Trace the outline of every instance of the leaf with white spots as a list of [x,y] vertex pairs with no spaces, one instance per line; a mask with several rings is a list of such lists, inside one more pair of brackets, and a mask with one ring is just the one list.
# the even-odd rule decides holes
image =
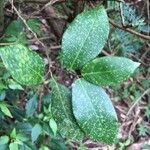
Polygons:
[[140,64],[141,63],[134,62],[131,60],[127,58],[121,57],[111,56],[108,56],[104,57],[98,58],[90,62],[83,67],[82,72],[82,76],[87,80],[92,83],[102,85],[114,85],[122,81],[127,79],[135,70]]
[[116,139],[116,138],[118,131],[118,123],[117,116],[111,101],[107,94],[105,92],[101,87],[94,85],[88,82],[83,79],[78,79],[73,83],[72,88],[72,98],[73,112],[77,121],[79,125],[86,134],[91,138],[98,141],[101,141],[108,144],[113,144]]
[[81,67],[89,61],[96,57],[101,51],[108,37],[109,31],[109,24],[107,15],[106,11],[103,6],[99,6],[92,9],[84,12],[78,15],[75,19],[70,25],[66,31],[63,36],[62,43],[62,52],[60,58],[61,61],[63,65],[67,68],[72,70],[81,68]]
[[52,104],[51,108],[54,120],[56,121],[58,128],[59,133],[65,138],[65,137],[70,139],[77,140],[82,140],[84,134],[83,133],[79,127],[74,117],[72,110],[71,98],[71,94],[70,90],[66,87],[60,84],[59,84],[54,80],[52,81],[51,81],[50,85],[52,89]]
[[26,47],[20,44],[16,44],[18,45],[11,45],[0,48],[0,55],[5,66],[15,80],[19,83],[23,85],[31,86],[33,85],[37,85],[41,83],[43,79],[44,73],[44,62],[40,56],[36,53],[32,51]]

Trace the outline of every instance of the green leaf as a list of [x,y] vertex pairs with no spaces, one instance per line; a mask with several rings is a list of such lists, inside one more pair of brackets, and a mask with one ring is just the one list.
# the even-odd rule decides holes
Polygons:
[[68,150],[68,148],[67,148],[65,143],[61,140],[56,139],[52,138],[51,139],[49,144],[52,150]]
[[13,80],[9,80],[8,83],[9,81],[9,85],[8,85],[10,89],[15,90],[24,90],[22,86]]
[[6,145],[0,145],[0,149],[3,150],[8,150],[8,144],[4,144]]
[[34,113],[36,111],[38,104],[38,100],[37,102],[38,98],[38,95],[36,94],[30,99],[29,100],[26,104],[26,108],[25,106],[26,110],[26,113],[27,117],[31,117]]
[[30,139],[27,137],[28,136],[22,133],[20,133],[16,135],[16,139],[23,142],[28,141]]
[[53,116],[57,124],[58,128],[58,130],[63,137],[66,137],[70,139],[79,140],[83,138],[83,133],[80,129],[73,115],[71,103],[71,91],[70,93],[69,89],[62,85],[57,83],[54,79],[50,84],[52,89],[52,104],[51,108]]
[[40,36],[41,34],[40,24],[41,24],[39,20],[40,19],[35,18],[31,18],[27,20],[27,22],[28,26],[32,29],[31,30]]
[[0,89],[0,101],[3,101],[5,99],[6,95],[6,91],[1,91]]
[[0,139],[0,146],[8,143],[9,141],[9,137],[7,136],[1,136]]
[[12,114],[11,113],[7,107],[7,104],[3,103],[0,103],[0,110],[7,116],[11,118],[13,118]]
[[41,146],[39,150],[48,150],[50,149],[46,146]]
[[99,54],[103,47],[108,37],[109,31],[109,25],[108,18],[106,12],[106,11],[103,6],[99,6],[92,9],[84,12],[78,15],[68,28],[64,34],[63,36],[62,43],[62,52],[60,58],[64,66],[70,69],[78,69],[80,68],[89,61],[96,57]]
[[16,139],[17,134],[16,133],[16,129],[14,128],[11,133],[10,136],[12,139]]
[[19,150],[37,150],[37,148],[35,148],[34,144],[33,144],[29,142],[24,142],[23,145],[19,145]]
[[32,139],[32,142],[35,142],[38,138],[39,136],[42,132],[42,128],[40,124],[36,124],[32,129],[31,135]]
[[32,125],[29,123],[21,122],[19,122],[15,125],[17,129],[21,132],[31,132],[32,128]]
[[0,91],[8,88],[7,87],[5,84],[0,81]]
[[8,69],[13,78],[21,84],[29,86],[37,85],[41,83],[43,79],[44,71],[44,62],[40,56],[36,53],[32,51],[26,47],[20,44],[16,44],[18,45],[13,45],[7,46],[0,48],[0,55],[6,68]]
[[144,123],[141,123],[138,128],[139,134],[141,136],[145,136],[148,131],[148,129]]
[[90,62],[83,67],[82,72],[82,76],[87,80],[95,84],[106,85],[114,85],[122,81],[127,79],[135,70],[140,64],[141,63],[134,62],[131,60],[127,58],[111,56],[105,56],[107,57],[98,58]]
[[23,22],[20,20],[15,20],[11,22],[7,28],[5,32],[5,35],[9,37],[11,36],[16,37],[18,37],[23,30],[24,26]]
[[7,42],[14,42],[27,43],[27,39],[25,33],[26,32],[23,32],[24,27],[25,27],[23,22],[21,21],[23,20],[15,20],[11,22],[7,28],[5,32],[5,35],[3,39],[2,40],[2,41]]
[[14,142],[15,143],[10,143],[9,145],[9,149],[12,150],[18,150],[18,144]]
[[56,136],[57,130],[57,125],[54,119],[52,117],[49,122],[49,126],[50,126],[54,134],[54,136]]
[[114,108],[110,99],[103,89],[100,87],[92,84],[88,82],[83,79],[77,79],[72,86],[72,99],[73,111],[76,119],[79,125],[86,134],[91,138],[95,140],[101,141],[108,144],[113,144],[116,139],[117,134],[118,130],[118,122],[116,113]]

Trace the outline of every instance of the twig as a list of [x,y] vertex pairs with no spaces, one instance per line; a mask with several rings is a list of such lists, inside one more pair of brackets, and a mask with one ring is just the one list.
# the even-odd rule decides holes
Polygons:
[[14,45],[17,43],[15,42],[11,43],[0,43],[0,46],[3,46]]
[[51,50],[60,49],[61,47],[61,45],[56,45],[58,46],[51,46],[50,48]]
[[150,64],[146,63],[131,53],[130,55],[134,58],[140,63],[143,64],[143,65],[148,67],[149,65]]
[[150,42],[150,36],[142,34],[130,28],[126,28],[120,25],[115,23],[113,20],[109,19],[109,21],[113,26],[125,31],[126,31],[135,35],[146,40],[149,40]]
[[120,14],[122,22],[122,26],[125,26],[125,22],[123,12],[123,5],[120,1],[119,5],[120,9]]
[[132,111],[134,108],[139,102],[142,98],[144,96],[150,92],[150,88],[146,90],[135,102],[130,108],[126,115],[125,121],[126,119]]
[[[50,66],[51,62],[49,55],[48,48],[48,47],[44,45],[44,43],[39,40],[36,33],[32,31],[32,30],[28,25],[26,22],[26,21],[20,14],[16,8],[13,3],[13,0],[11,0],[11,4],[13,9],[21,20],[22,20],[26,27],[34,36],[37,41],[42,45],[45,50],[46,55],[48,60],[49,68],[47,75],[50,73],[50,77],[54,80],[55,80],[52,73],[51,68],[51,64]],[[42,100],[43,90],[44,86],[40,87],[38,91],[39,91],[39,99],[40,97],[39,101],[38,110],[40,113],[42,105],[40,104],[42,104]],[[46,80],[46,75],[45,78]],[[58,0],[54,0],[56,1]]]
[[111,54],[107,53],[107,51],[103,50],[100,52],[106,56],[109,56]]
[[26,21],[20,14],[16,8],[13,3],[13,0],[11,0],[11,4],[13,9],[21,20],[22,20],[24,24],[27,28],[34,36],[38,42],[42,44],[43,47],[43,43],[39,41],[39,39],[37,37],[36,33],[32,31],[32,30],[28,25],[26,22]]
[[35,15],[39,13],[48,7],[58,2],[64,2],[64,0],[52,0],[50,1],[44,5],[41,9],[31,15]]

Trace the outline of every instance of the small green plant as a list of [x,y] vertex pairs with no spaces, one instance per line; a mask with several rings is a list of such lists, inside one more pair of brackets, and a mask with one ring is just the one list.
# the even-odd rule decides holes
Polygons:
[[138,129],[140,137],[141,136],[146,136],[147,132],[148,132],[148,128],[146,126],[144,122],[143,123],[139,125]]
[[119,142],[119,146],[118,150],[126,150],[124,149],[132,143],[131,139],[128,139],[123,142]]
[[149,119],[150,119],[150,106],[149,104],[146,108],[144,115]]
[[[131,54],[131,53],[135,53],[139,52],[143,45],[144,45],[145,41],[130,33],[117,28],[113,28],[112,26],[112,31],[110,35],[112,37],[109,39],[110,45],[109,43],[110,47],[108,45],[108,48],[111,52],[121,56],[127,56]],[[146,24],[145,23],[145,18],[138,14],[136,7],[133,5],[128,4],[130,3],[122,3],[122,16],[121,18],[120,12],[120,8],[119,3],[115,3],[115,7],[114,5],[112,8],[116,7],[115,8],[117,13],[113,13],[110,15],[114,17],[113,18],[118,24],[122,24],[126,27],[131,27],[135,29],[136,31],[141,32],[141,31],[144,32],[149,33],[149,29],[148,29]],[[111,3],[113,2],[109,2],[107,3]]]
[[[69,71],[75,74],[77,79],[73,82],[71,90],[63,85],[59,84],[52,75],[49,84],[52,90],[51,95],[51,102],[48,112],[45,108],[45,113],[49,113],[52,114],[44,119],[43,114],[39,114],[37,121],[32,128],[31,134],[32,144],[36,141],[39,135],[47,133],[40,124],[41,119],[43,124],[47,121],[53,132],[53,136],[60,135],[64,138],[68,138],[74,140],[81,140],[86,136],[98,141],[101,141],[108,144],[112,144],[116,141],[118,132],[118,122],[117,115],[110,99],[106,92],[101,86],[108,86],[115,85],[128,78],[140,64],[127,58],[113,56],[97,57],[102,50],[108,38],[109,32],[109,23],[106,11],[103,6],[98,6],[93,9],[85,11],[77,16],[64,33],[62,41],[62,50],[60,54],[59,59],[63,67],[64,67]],[[44,82],[44,62],[40,56],[22,44],[17,42],[12,45],[6,46],[0,48],[0,56],[6,68],[17,83],[31,87],[36,86]],[[37,106],[37,97],[35,94],[28,102],[26,106],[26,112],[28,117],[32,116]],[[11,148],[12,146],[16,147],[15,143],[9,145]],[[31,22],[30,25],[34,25]],[[77,69],[79,73],[77,75]]]

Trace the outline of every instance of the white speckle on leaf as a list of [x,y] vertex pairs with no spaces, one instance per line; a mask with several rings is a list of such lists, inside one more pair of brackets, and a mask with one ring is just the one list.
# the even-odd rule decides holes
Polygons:
[[78,15],[75,19],[70,25],[66,31],[63,36],[62,43],[62,51],[60,59],[61,59],[63,65],[68,68],[71,69],[78,69],[80,68],[90,60],[94,58],[99,54],[103,47],[108,37],[109,29],[109,24],[107,14],[103,6],[99,6],[95,8],[88,11],[86,11]]
[[77,79],[73,85],[72,90],[72,99],[73,111],[76,119],[78,123],[82,129],[87,135],[96,140],[105,142],[106,143],[110,144],[114,142],[116,138],[118,130],[117,119],[116,113],[112,104],[108,96],[103,89],[86,81],[83,79]]

